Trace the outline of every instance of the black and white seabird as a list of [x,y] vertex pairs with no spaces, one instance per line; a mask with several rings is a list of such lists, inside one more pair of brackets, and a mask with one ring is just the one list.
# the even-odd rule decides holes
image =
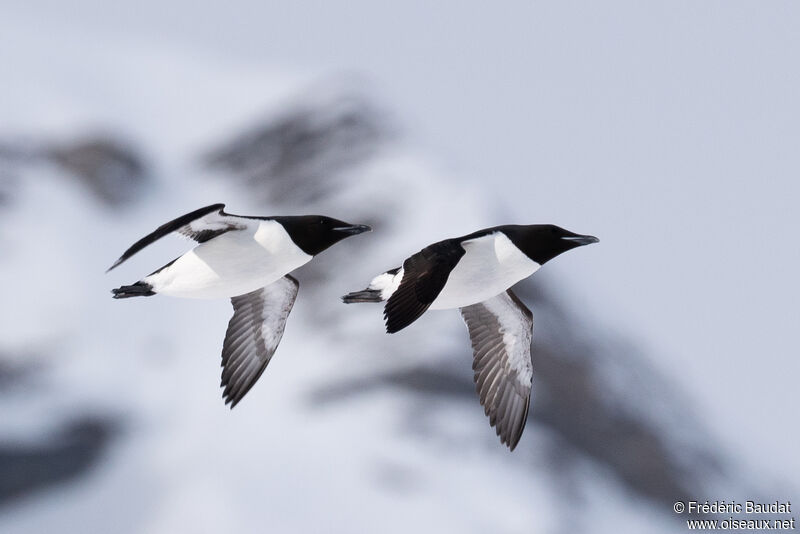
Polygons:
[[509,288],[538,270],[542,265],[560,254],[576,247],[598,242],[596,237],[576,234],[553,225],[506,225],[484,229],[462,237],[444,240],[428,246],[406,259],[401,267],[386,272],[374,278],[365,290],[351,293],[343,297],[344,303],[385,302],[384,315],[387,333],[395,333],[411,324],[427,310],[459,308],[470,335],[474,358],[473,363],[474,379],[481,404],[502,442],[512,450],[516,447],[525,426],[529,407],[532,382],[531,346],[533,323],[532,313]]
[[214,204],[191,212],[163,225],[131,246],[107,271],[113,269],[150,244],[174,231],[199,243],[196,247],[136,283],[111,290],[115,299],[159,294],[191,298],[231,298],[234,314],[228,325],[222,351],[222,385],[225,402],[233,408],[251,388],[266,368],[282,337],[286,320],[293,306],[299,287],[298,280],[287,274],[308,262],[316,255],[343,239],[370,230],[367,225],[354,225],[328,217],[315,215],[299,216],[255,217],[234,215],[224,212],[224,204]]

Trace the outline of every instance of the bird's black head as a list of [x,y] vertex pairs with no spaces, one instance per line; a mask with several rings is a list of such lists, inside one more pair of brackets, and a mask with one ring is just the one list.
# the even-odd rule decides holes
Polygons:
[[356,225],[332,218],[318,215],[308,215],[306,216],[296,216],[274,217],[273,219],[280,223],[284,227],[294,243],[306,253],[313,256],[323,251],[343,239],[371,230],[370,226],[362,225]]
[[534,261],[541,265],[567,251],[577,247],[599,242],[597,237],[577,234],[554,225],[520,225],[503,227],[502,230],[516,246]]

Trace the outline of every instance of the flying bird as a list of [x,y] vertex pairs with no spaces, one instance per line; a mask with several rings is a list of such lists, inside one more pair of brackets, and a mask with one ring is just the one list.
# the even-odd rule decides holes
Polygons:
[[472,347],[474,379],[480,402],[502,442],[514,451],[525,427],[530,401],[532,378],[531,346],[533,326],[533,314],[509,288],[517,282],[531,275],[551,259],[573,248],[598,242],[596,237],[576,234],[553,225],[506,225],[484,229],[462,237],[447,239],[430,245],[406,259],[401,266],[376,276],[365,290],[350,293],[342,298],[345,303],[385,302],[384,316],[387,333],[395,333],[410,325],[429,309],[459,309],[468,329]]
[[371,230],[367,225],[356,225],[320,215],[262,217],[233,215],[224,211],[225,204],[214,204],[194,211],[164,224],[132,245],[107,271],[114,269],[142,249],[168,234],[176,232],[199,243],[196,247],[135,283],[111,290],[115,299],[159,294],[190,298],[230,298],[235,312],[229,322],[222,349],[222,377],[223,397],[232,409],[253,386],[268,365],[282,337],[286,321],[295,301],[300,283],[288,273],[310,261],[313,257],[341,240]]

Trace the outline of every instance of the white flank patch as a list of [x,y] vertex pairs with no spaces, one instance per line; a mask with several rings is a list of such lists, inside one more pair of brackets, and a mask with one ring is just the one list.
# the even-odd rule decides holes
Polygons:
[[540,266],[517,248],[506,235],[501,232],[494,233],[463,242],[462,245],[466,252],[452,271],[444,288],[432,305],[430,309],[445,309],[460,308],[484,301],[506,290],[520,280],[533,274]]
[[309,255],[296,246],[280,223],[270,220],[260,221],[254,220],[245,230],[229,232],[200,245],[182,256],[168,267],[144,279],[151,284],[156,292],[172,296],[191,298],[225,298],[245,294],[268,285],[312,259]]
[[404,272],[403,268],[402,268],[395,274],[393,274],[386,272],[374,278],[369,284],[368,289],[379,290],[381,291],[381,299],[386,300],[397,290],[402,280]]

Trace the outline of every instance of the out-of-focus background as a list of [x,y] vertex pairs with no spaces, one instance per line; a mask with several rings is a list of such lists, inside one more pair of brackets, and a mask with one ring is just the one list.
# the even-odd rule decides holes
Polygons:
[[[0,5],[0,532],[205,532],[676,532],[687,526],[672,510],[674,500],[790,500],[798,497],[798,362],[800,114],[800,5],[795,2],[525,2],[497,5],[475,2],[332,3],[27,1]],[[497,224],[538,222],[600,236],[601,243],[559,257],[516,289],[535,314],[534,395],[528,426],[516,451],[508,453],[491,430],[473,391],[469,340],[457,312],[432,312],[397,336],[384,335],[380,306],[342,306],[337,299],[431,242]],[[176,238],[163,240],[108,275],[103,271],[134,241],[168,219],[212,202],[225,202],[232,213],[269,215],[319,213],[374,226],[374,232],[342,242],[299,271],[301,291],[281,345],[263,378],[233,412],[224,407],[218,387],[220,348],[231,309],[228,302],[156,298],[113,301],[108,290],[151,272],[192,246]]]

